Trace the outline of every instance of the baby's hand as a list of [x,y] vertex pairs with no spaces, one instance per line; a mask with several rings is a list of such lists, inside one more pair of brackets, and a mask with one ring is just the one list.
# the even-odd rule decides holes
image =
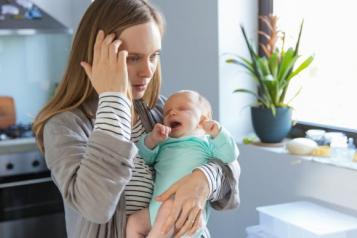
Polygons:
[[217,121],[211,120],[206,120],[208,121],[204,121],[202,126],[204,131],[212,137],[214,138],[219,134],[220,130],[220,125]]
[[152,149],[158,145],[159,143],[168,138],[170,131],[171,133],[171,128],[166,126],[159,123],[156,123],[154,127],[152,131],[152,132],[149,133],[145,139],[145,144],[148,148]]

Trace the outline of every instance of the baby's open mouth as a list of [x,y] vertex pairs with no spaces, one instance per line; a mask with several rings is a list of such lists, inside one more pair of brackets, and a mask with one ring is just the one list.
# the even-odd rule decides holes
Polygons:
[[181,123],[177,121],[172,121],[174,122],[170,122],[169,126],[173,129],[177,128],[177,127],[181,126]]

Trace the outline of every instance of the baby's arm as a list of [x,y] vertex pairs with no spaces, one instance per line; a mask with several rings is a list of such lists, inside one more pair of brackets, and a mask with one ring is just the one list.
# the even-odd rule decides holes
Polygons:
[[203,128],[207,134],[208,134],[212,137],[210,141],[212,147],[213,157],[214,157],[221,160],[226,163],[229,163],[237,159],[239,152],[236,143],[234,139],[226,129],[221,126],[218,122],[211,120],[209,121],[204,122],[203,127]]
[[152,131],[146,136],[145,140],[145,144],[148,148],[152,150],[153,149],[161,142],[166,139],[167,139],[171,130],[171,128],[166,126],[159,123],[156,123]]

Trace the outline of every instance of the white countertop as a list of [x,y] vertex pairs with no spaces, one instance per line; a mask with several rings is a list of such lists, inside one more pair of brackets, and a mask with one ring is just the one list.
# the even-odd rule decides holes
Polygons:
[[34,137],[30,137],[32,138],[24,138],[12,139],[0,141],[0,156],[1,154],[14,153],[19,153],[23,152],[30,151],[38,150],[36,143],[36,141]]

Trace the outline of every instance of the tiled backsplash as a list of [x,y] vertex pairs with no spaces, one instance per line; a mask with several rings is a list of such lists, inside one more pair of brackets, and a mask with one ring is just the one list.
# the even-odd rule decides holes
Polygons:
[[46,103],[54,88],[55,83],[61,80],[66,66],[72,38],[72,35],[60,34],[40,34],[42,35],[20,36],[0,36],[0,96],[11,96],[15,99],[17,119],[17,123],[27,123],[31,122],[42,106]]

